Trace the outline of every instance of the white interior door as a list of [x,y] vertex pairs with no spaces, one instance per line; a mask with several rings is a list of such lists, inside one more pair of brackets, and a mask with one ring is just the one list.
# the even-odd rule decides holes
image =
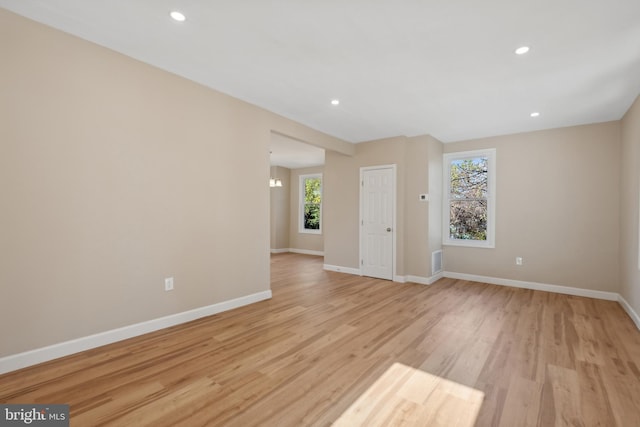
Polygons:
[[361,168],[361,228],[360,237],[361,271],[362,275],[391,280],[393,279],[394,261],[394,250],[395,222],[394,217],[395,195],[395,165],[372,168]]

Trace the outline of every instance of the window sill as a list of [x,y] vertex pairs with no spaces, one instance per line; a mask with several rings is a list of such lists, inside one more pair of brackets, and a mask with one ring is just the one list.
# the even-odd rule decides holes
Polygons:
[[298,233],[302,234],[306,234],[321,235],[322,233],[322,231],[320,230],[299,230]]
[[445,246],[468,247],[473,248],[495,249],[495,245],[493,242],[483,241],[479,241],[463,240],[459,241],[451,240],[446,240],[441,243]]

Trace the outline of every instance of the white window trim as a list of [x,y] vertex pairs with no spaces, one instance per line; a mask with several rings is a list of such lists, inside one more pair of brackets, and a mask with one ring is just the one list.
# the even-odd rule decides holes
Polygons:
[[[323,186],[324,188],[323,173],[316,173],[314,174],[310,174],[300,175],[299,178],[298,204],[299,206],[298,212],[299,228],[297,232],[307,234],[315,234],[319,235],[322,234],[323,214]],[[304,218],[305,192],[304,180],[309,178],[320,178],[321,182],[321,186],[320,190],[321,194],[320,213],[320,227],[318,230],[304,229]]]
[[[443,221],[443,245],[483,248],[495,248],[496,186],[496,148],[488,149],[447,153],[443,154],[443,213],[442,217]],[[451,239],[449,229],[450,213],[449,209],[450,185],[451,181],[450,176],[450,165],[453,160],[461,160],[479,157],[487,157],[488,163],[487,214],[488,214],[487,229],[487,240],[483,241],[477,240]]]

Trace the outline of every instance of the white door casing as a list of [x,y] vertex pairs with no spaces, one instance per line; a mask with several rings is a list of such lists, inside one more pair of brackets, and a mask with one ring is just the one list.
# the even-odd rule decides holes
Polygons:
[[395,192],[396,165],[383,165],[385,166],[367,167],[360,168],[360,267],[362,275],[384,279],[393,280],[395,268],[395,207],[396,197]]

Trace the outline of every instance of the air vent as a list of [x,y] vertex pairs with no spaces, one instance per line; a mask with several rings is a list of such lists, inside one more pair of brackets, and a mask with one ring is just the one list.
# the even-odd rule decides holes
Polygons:
[[438,250],[433,252],[432,253],[432,276],[437,274],[441,272],[442,270],[442,250]]

